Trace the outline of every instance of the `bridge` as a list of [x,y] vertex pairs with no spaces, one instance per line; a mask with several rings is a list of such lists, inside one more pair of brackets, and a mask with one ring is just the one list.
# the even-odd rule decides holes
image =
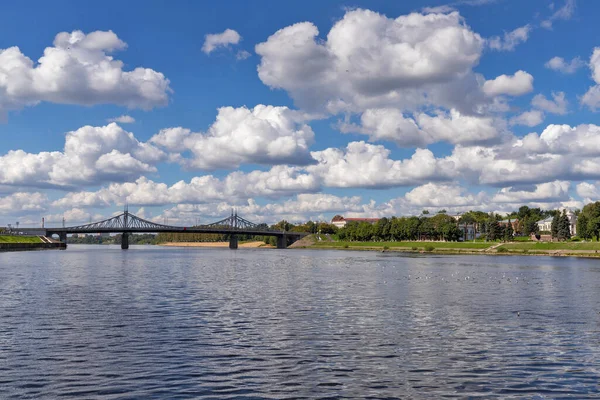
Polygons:
[[213,223],[189,227],[174,226],[159,224],[143,219],[132,214],[127,209],[121,214],[102,221],[72,227],[24,228],[12,229],[19,233],[50,237],[57,234],[60,241],[66,243],[67,234],[122,233],[121,249],[129,249],[129,235],[136,233],[201,233],[224,234],[229,235],[229,249],[238,249],[238,235],[263,236],[273,236],[277,238],[277,249],[286,249],[288,239],[295,240],[307,234],[303,233],[273,230],[265,226],[253,223],[232,212],[231,216]]

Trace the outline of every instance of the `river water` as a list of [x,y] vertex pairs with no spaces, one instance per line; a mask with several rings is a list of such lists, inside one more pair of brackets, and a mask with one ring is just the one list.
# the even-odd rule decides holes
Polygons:
[[498,256],[411,256],[391,253],[297,250],[173,248],[133,246],[127,252],[111,246],[71,246],[65,251],[0,253],[0,399],[14,399],[71,397],[92,399],[191,398],[480,398],[600,398],[600,260],[566,258]]

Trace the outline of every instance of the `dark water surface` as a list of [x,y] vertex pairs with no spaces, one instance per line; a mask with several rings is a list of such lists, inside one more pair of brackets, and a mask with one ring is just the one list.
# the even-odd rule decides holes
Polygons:
[[600,261],[568,258],[449,256],[418,257],[365,252],[243,249],[186,249],[134,246],[127,252],[116,247],[71,245],[67,251],[0,253],[0,399],[55,398],[64,397],[94,399],[195,398],[450,398],[600,398]]

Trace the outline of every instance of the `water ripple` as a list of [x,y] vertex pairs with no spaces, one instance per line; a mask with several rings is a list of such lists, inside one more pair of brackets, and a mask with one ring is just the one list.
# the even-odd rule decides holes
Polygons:
[[290,250],[286,251],[203,249],[180,249],[134,246],[127,252],[108,246],[72,246],[65,252],[0,253],[0,398],[83,398],[116,399],[158,398],[181,399],[208,397],[215,399],[382,398],[598,398],[600,394],[600,262],[591,260],[513,257],[408,257],[392,254]]

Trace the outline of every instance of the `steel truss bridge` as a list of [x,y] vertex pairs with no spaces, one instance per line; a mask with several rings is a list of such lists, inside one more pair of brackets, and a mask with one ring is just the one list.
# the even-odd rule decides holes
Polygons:
[[238,235],[265,236],[273,236],[277,238],[277,248],[287,248],[288,239],[293,241],[307,234],[303,233],[273,230],[264,225],[255,224],[233,213],[228,217],[219,221],[208,224],[189,227],[174,226],[159,224],[137,217],[126,210],[121,214],[102,221],[72,227],[24,228],[13,230],[20,233],[42,235],[48,237],[58,235],[60,241],[66,243],[67,234],[122,233],[121,249],[129,249],[129,235],[135,233],[201,233],[224,234],[229,235],[229,248],[238,249]]

